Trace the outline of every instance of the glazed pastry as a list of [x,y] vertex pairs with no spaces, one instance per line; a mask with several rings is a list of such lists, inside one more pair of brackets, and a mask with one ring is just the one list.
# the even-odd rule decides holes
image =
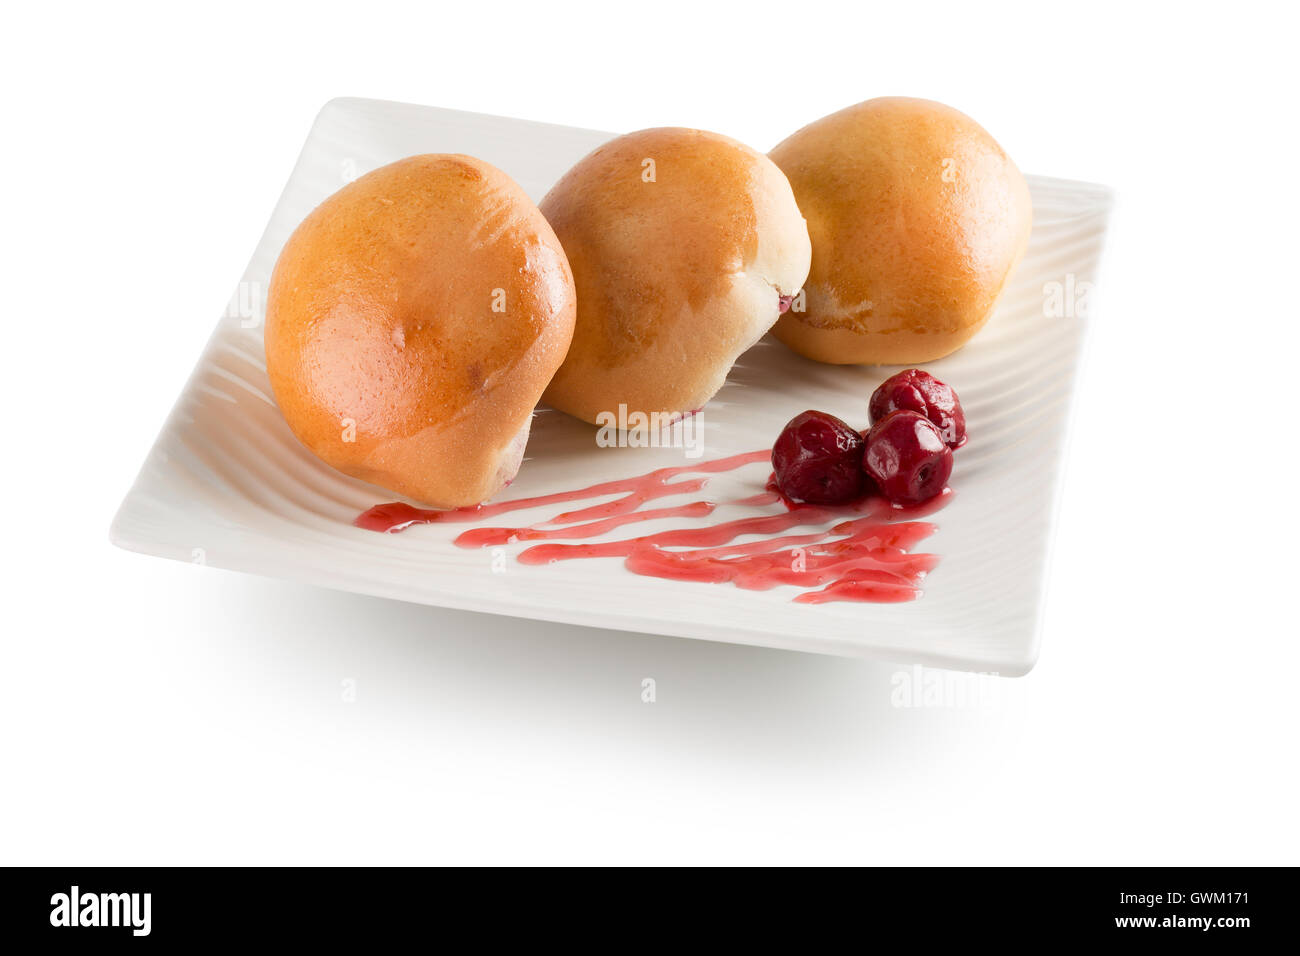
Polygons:
[[342,472],[438,508],[471,505],[488,499],[513,478],[521,462],[535,404],[568,350],[576,312],[573,278],[560,244],[542,214],[513,179],[483,161],[462,155],[413,156],[373,171],[335,193],[310,214],[288,240],[274,270],[269,291],[265,336],[267,368],[275,398],[295,436],[321,459]]
[[806,277],[811,252],[806,226],[785,176],[767,157],[728,137],[694,129],[660,128],[628,134],[603,145],[575,165],[544,198],[540,206],[563,245],[573,270],[578,298],[578,316],[570,352],[544,395],[547,403],[590,423],[620,410],[668,420],[700,409],[721,387],[736,359],[769,329]]
[[952,108],[927,100],[892,97],[866,101],[818,120],[784,140],[769,154],[789,179],[809,227],[814,252],[803,301],[779,320],[773,334],[797,353],[819,361],[838,364],[915,364],[939,358],[963,346],[986,322],[1025,249],[1032,220],[1030,194],[1022,174],[993,138],[970,118]]

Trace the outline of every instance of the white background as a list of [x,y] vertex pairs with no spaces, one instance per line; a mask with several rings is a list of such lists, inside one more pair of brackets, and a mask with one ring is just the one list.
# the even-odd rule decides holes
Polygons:
[[[1233,4],[1215,15],[1137,5],[813,4],[656,3],[567,8],[553,4],[215,4],[206,9],[25,6],[6,13],[3,71],[5,360],[3,377],[5,614],[0,712],[0,863],[450,862],[1297,863],[1296,392],[1300,214],[1294,33],[1282,5]],[[319,106],[338,94],[387,98],[616,131],[671,124],[718,129],[764,150],[808,120],[884,93],[939,98],[975,116],[1028,172],[1109,183],[1119,195],[1078,401],[1039,666],[1024,679],[998,681],[971,707],[894,708],[889,665],[478,616],[345,595],[121,552],[107,544],[108,524],[243,270]],[[657,680],[657,703],[641,703],[642,678]]]

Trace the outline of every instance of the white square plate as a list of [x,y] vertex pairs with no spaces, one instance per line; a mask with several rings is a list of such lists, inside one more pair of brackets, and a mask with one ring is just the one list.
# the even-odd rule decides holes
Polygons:
[[[1017,675],[1029,671],[1036,659],[1044,574],[1071,398],[1086,324],[1087,292],[1095,281],[1111,199],[1106,187],[1030,176],[1035,221],[1029,249],[993,318],[966,348],[926,367],[958,389],[966,408],[971,440],[956,458],[953,501],[932,519],[940,528],[920,549],[942,556],[919,601],[901,604],[795,604],[792,586],[759,591],[642,577],[625,570],[620,559],[592,559],[533,567],[450,544],[467,525],[428,525],[390,536],[357,529],[350,523],[358,513],[390,496],[321,464],[295,440],[271,398],[264,365],[261,323],[268,280],[282,244],[310,210],[351,178],[402,157],[423,152],[459,152],[481,157],[515,178],[535,201],[577,160],[614,134],[389,102],[342,98],[324,106],[238,289],[113,523],[112,542],[134,551],[425,604],[588,625]],[[766,339],[743,357],[720,395],[701,412],[703,459],[688,459],[681,448],[597,448],[594,428],[551,410],[539,410],[520,476],[501,498],[532,496],[769,446],[786,420],[806,408],[819,408],[865,426],[867,398],[892,369],[819,366]],[[731,499],[761,490],[767,467],[753,465],[712,479],[709,497]],[[520,512],[491,524],[540,521],[545,513]],[[632,530],[641,535],[667,526],[650,521]]]

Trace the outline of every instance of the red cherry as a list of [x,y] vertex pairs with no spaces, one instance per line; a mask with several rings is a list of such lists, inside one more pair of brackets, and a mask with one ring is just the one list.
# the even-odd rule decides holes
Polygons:
[[862,467],[891,502],[904,505],[919,504],[941,493],[952,471],[953,456],[940,431],[929,419],[915,411],[897,410],[887,415],[875,424],[868,433]]
[[872,423],[878,422],[892,412],[900,409],[917,412],[925,417],[938,428],[946,444],[955,450],[966,442],[966,425],[964,412],[958,397],[952,388],[923,370],[913,368],[894,374],[872,393],[869,406]]
[[861,434],[839,419],[826,413],[810,410],[798,415],[786,425],[773,447],[772,460],[778,489],[787,499],[817,504],[840,504],[860,498],[866,489],[866,477],[862,470],[864,442]]

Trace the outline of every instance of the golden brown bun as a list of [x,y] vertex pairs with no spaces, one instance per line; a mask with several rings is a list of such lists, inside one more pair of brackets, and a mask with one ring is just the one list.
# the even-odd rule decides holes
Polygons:
[[[559,243],[544,217],[512,179],[483,161],[462,155],[425,155],[407,158],[374,171],[337,191],[304,220],[283,249],[270,283],[265,338],[268,372],[276,399],[295,435],[321,459],[343,472],[430,505],[450,507],[480,503],[498,491],[517,471],[535,404],[567,351],[576,309],[572,276]],[[348,441],[348,422],[354,422],[355,441]]]
[[919,99],[892,97],[869,100],[820,119],[781,142],[769,155],[788,177],[809,227],[813,250],[804,311],[785,313],[773,333],[797,353],[824,362],[839,364],[917,364],[942,357],[964,345],[988,319],[1003,288],[1025,250],[1032,219],[1029,191],[1020,171],[987,132],[965,115],[942,104]]
[[573,270],[578,296],[578,318],[569,354],[543,397],[550,405],[591,423],[604,411],[616,416],[621,403],[632,413],[674,415],[697,411],[717,392],[737,357],[754,343],[777,321],[779,296],[797,292],[807,272],[811,252],[807,230],[785,177],[767,157],[723,135],[697,130],[664,127],[624,135],[600,147],[573,167],[542,200],[541,207],[564,247]]

